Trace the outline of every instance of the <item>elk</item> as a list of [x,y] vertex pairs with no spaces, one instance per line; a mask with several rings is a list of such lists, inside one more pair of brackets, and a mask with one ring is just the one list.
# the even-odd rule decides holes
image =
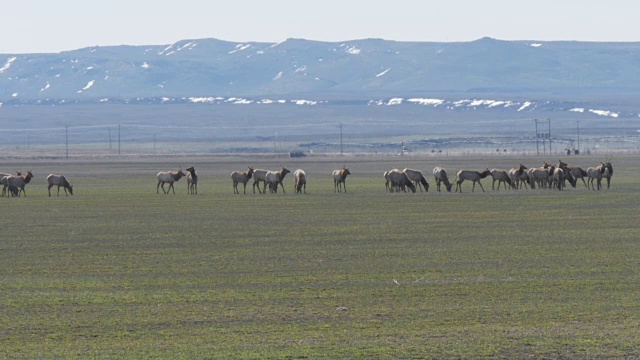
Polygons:
[[[13,175],[9,174],[0,173],[0,184],[3,185],[2,196],[3,198],[5,195],[8,197],[12,195],[15,196],[17,195],[17,190],[14,186],[10,186],[9,182],[9,178]],[[22,176],[21,172],[17,171],[15,176]],[[9,189],[9,192],[7,192],[7,189]]]
[[281,177],[280,172],[274,171],[268,171],[265,177],[265,188],[263,188],[263,193],[267,192],[266,191],[266,186],[270,187],[269,188],[270,193],[277,193],[278,187],[278,185],[280,182]]
[[560,192],[564,189],[565,183],[565,170],[559,167],[558,167],[554,169],[553,174],[553,186],[557,188]]
[[611,188],[610,187],[610,184],[611,178],[613,174],[613,167],[611,161],[611,159],[607,159],[604,164],[605,168],[606,166],[607,172],[605,172],[603,176],[606,178],[607,182],[607,189]]
[[302,169],[298,169],[293,172],[294,179],[294,189],[295,193],[300,193],[302,192],[302,188],[304,188],[304,192],[306,195],[306,173]]
[[468,180],[473,182],[472,193],[475,189],[475,184],[478,183],[484,193],[484,189],[480,181],[482,179],[492,174],[488,168],[481,172],[469,170],[460,170],[457,174],[456,181],[455,179],[456,187],[456,193],[459,189],[461,193],[462,191],[461,185],[463,181]]
[[497,190],[499,190],[501,183],[504,183],[504,187],[506,191],[506,187],[507,183],[511,188],[512,184],[511,178],[507,172],[507,171],[500,169],[494,169],[490,170],[490,172],[491,177],[492,176],[493,181],[492,182],[492,190],[495,190],[495,182],[498,181],[498,186]]
[[546,161],[542,167],[534,168],[530,168],[527,170],[531,189],[535,189],[535,184],[537,183],[539,187],[547,187],[549,180],[549,169],[551,166]]
[[59,196],[60,189],[61,185],[64,189],[66,197],[68,196],[67,192],[73,196],[73,188],[64,175],[51,174],[47,176],[49,198],[51,195],[50,189],[54,186],[57,186],[57,196]]
[[28,170],[26,175],[20,175],[12,176],[14,175],[9,176],[7,180],[9,192],[12,192],[12,188],[15,188],[19,191],[15,195],[19,197],[21,192],[26,196],[25,186],[29,183],[33,176],[32,171]]
[[423,191],[423,187],[425,192],[428,192],[429,186],[429,185],[425,178],[421,172],[417,170],[406,168],[402,171],[402,172],[406,174],[410,180],[411,181],[419,188],[420,188],[421,192]]
[[449,182],[446,170],[441,167],[437,166],[433,169],[433,173],[436,183],[436,189],[439,193],[441,190],[441,184],[444,183],[447,191],[450,192],[453,185]]
[[391,191],[390,186],[389,171],[385,171],[383,174],[383,176],[385,180],[385,187],[387,191]]
[[528,181],[528,176],[526,171],[524,171],[528,168],[521,163],[518,167],[511,168],[508,172],[509,177],[510,176],[513,188],[517,189],[521,189],[522,184],[526,184]]
[[[169,190],[173,189],[173,193],[175,194],[174,183],[175,182],[185,175],[180,169],[175,171],[163,172],[159,172],[157,175],[158,182],[157,185],[157,193],[159,193],[159,188],[162,187],[164,194],[168,194]],[[169,187],[165,192],[164,184],[169,182]]]
[[602,189],[601,183],[602,177],[606,177],[605,173],[608,172],[608,169],[604,163],[600,163],[602,164],[595,167],[590,167],[586,170],[588,178],[588,184],[591,190],[596,190],[593,183],[595,179],[598,191]]
[[416,188],[413,182],[410,178],[407,173],[398,169],[393,169],[388,172],[390,183],[390,190],[391,192],[395,191],[398,192],[402,191],[405,192],[407,187],[414,193],[416,192]]
[[344,187],[344,191],[346,194],[346,177],[351,174],[349,170],[345,167],[343,165],[343,169],[338,169],[333,171],[332,174],[334,181],[334,192],[340,192]]
[[246,185],[247,183],[251,178],[254,172],[253,168],[249,166],[247,170],[243,172],[241,172],[235,171],[231,173],[231,177],[233,182],[233,186],[234,194],[239,194],[238,185],[239,183],[243,183],[244,189],[243,193],[246,194]]
[[197,175],[193,166],[186,169],[187,173],[187,186],[188,194],[197,194],[198,175]]
[[[253,187],[253,191],[255,195],[255,189],[257,184],[259,193],[265,193],[267,185],[266,176],[269,170],[260,169],[256,169],[253,173],[254,180]],[[290,171],[281,165],[280,175],[281,174],[280,178],[278,182],[282,187],[283,192],[285,192],[284,186],[282,182],[283,182],[284,178]],[[262,192],[260,189],[260,182],[264,182]]]

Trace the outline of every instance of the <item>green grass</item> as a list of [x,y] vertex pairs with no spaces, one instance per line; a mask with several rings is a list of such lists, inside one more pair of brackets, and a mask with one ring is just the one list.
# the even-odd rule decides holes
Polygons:
[[[292,195],[292,178],[287,178],[287,194],[266,195],[233,195],[228,173],[249,166],[276,168],[280,162],[255,159],[200,159],[195,165],[201,176],[199,196],[187,196],[184,179],[177,183],[177,195],[155,195],[155,172],[186,166],[183,159],[85,163],[78,161],[51,164],[35,161],[27,164],[37,177],[27,187],[27,198],[1,199],[3,230],[0,247],[0,358],[417,358],[580,358],[639,357],[640,248],[638,240],[640,197],[634,176],[640,169],[640,158],[618,158],[612,188],[597,193],[580,187],[566,191],[491,191],[491,181],[482,181],[487,192],[472,193],[465,182],[463,194],[437,193],[430,176],[431,191],[426,194],[386,194],[381,174],[390,167],[414,167],[427,172],[437,163],[432,160],[378,159],[303,159],[294,164],[307,170],[309,195]],[[49,172],[66,173],[74,186],[75,196],[48,198],[43,178]],[[462,167],[510,166],[521,159],[447,159],[437,162],[453,172]],[[354,174],[347,179],[348,194],[334,194],[329,172],[345,163]],[[540,159],[528,159],[526,164],[537,165]]]

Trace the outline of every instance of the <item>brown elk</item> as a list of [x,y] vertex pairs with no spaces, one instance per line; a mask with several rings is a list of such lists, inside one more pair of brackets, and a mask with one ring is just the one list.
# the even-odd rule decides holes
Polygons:
[[345,167],[343,165],[343,169],[341,169],[333,170],[332,174],[334,181],[334,192],[341,192],[343,188],[345,193],[346,193],[346,180],[347,176],[351,174],[349,170]]
[[244,188],[242,193],[246,194],[246,185],[247,183],[251,178],[254,172],[253,168],[249,166],[247,170],[243,172],[241,172],[235,171],[231,173],[231,177],[233,182],[233,186],[234,194],[239,194],[238,185],[240,183],[242,183]]

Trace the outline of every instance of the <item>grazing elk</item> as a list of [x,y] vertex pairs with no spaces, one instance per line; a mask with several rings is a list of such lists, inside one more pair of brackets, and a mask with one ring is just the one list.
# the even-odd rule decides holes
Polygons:
[[404,172],[413,183],[420,189],[422,193],[424,187],[424,192],[428,192],[429,186],[428,182],[427,181],[421,172],[417,170],[406,168],[401,172]]
[[187,173],[187,186],[188,194],[197,194],[198,175],[197,175],[193,166],[186,169]]
[[390,183],[390,191],[393,192],[395,191],[398,192],[402,191],[405,192],[407,187],[414,193],[416,192],[416,188],[413,182],[409,177],[407,173],[398,169],[393,169],[388,172]]
[[49,198],[51,195],[50,189],[54,186],[57,186],[57,196],[59,196],[60,187],[63,186],[66,196],[68,196],[67,192],[73,196],[73,188],[64,175],[51,174],[47,176]]
[[306,173],[301,169],[296,169],[293,174],[294,178],[294,190],[296,194],[301,193],[303,188],[304,188],[304,192],[306,195]]
[[343,169],[341,169],[333,170],[332,174],[334,181],[334,192],[341,192],[344,187],[344,191],[346,194],[346,180],[347,176],[351,174],[349,170],[345,167],[343,165]]
[[587,177],[588,179],[588,175],[586,171],[580,167],[567,167],[571,176],[574,178],[574,183],[573,187],[575,187],[575,183],[576,185],[578,179],[581,179],[586,188],[589,188],[584,178]]
[[507,171],[500,169],[493,169],[489,171],[492,178],[492,190],[495,190],[495,182],[498,181],[498,186],[497,190],[499,190],[501,183],[504,183],[504,187],[506,191],[506,187],[507,183],[511,188],[512,184],[511,178],[507,172]]
[[[28,184],[33,177],[32,171],[28,170],[26,175],[20,175],[12,176],[14,175],[9,176],[7,180],[9,192],[16,196],[20,197],[20,193],[23,193],[26,198],[26,193],[25,188],[26,184]],[[12,187],[18,190],[17,195]]]
[[456,187],[456,193],[459,189],[461,193],[462,191],[461,184],[466,180],[472,181],[473,185],[472,190],[473,193],[475,189],[475,184],[478,183],[484,193],[484,189],[480,181],[491,174],[490,170],[488,168],[481,172],[469,170],[460,170],[457,174],[456,181],[455,179]]
[[243,172],[241,172],[235,171],[231,173],[231,177],[233,182],[233,186],[234,194],[239,194],[238,185],[240,183],[242,183],[244,188],[242,193],[246,194],[246,185],[247,183],[251,178],[254,172],[253,168],[249,166],[247,170]]
[[[168,195],[169,190],[173,189],[173,193],[175,194],[174,182],[178,181],[181,177],[186,176],[180,169],[175,171],[163,172],[159,172],[157,175],[158,182],[157,185],[157,193],[159,193],[159,188],[162,187],[163,193]],[[165,192],[164,183],[170,183],[168,188]]]
[[433,168],[433,174],[435,179],[436,185],[436,189],[439,193],[441,190],[441,184],[444,183],[447,191],[450,192],[453,185],[449,182],[447,173],[445,169],[441,167],[437,166]]

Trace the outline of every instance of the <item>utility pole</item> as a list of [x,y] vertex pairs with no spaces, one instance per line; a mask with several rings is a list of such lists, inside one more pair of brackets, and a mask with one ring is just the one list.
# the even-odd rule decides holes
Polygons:
[[535,123],[536,141],[536,152],[538,156],[539,154],[539,148],[538,141],[539,137],[538,128],[538,121],[539,120],[535,119]]
[[551,135],[550,118],[547,119],[548,123],[548,129],[549,147],[550,151],[549,153],[551,156],[552,150],[552,144]]

